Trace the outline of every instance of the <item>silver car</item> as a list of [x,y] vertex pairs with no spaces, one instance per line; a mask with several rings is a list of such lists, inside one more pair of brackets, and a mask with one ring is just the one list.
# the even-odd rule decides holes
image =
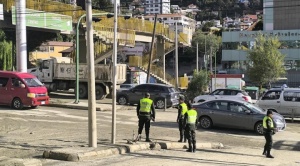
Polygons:
[[[244,101],[234,100],[229,100],[223,99],[225,100],[213,100],[202,103],[192,105],[197,110],[199,117],[199,124],[202,128],[207,129],[213,126],[217,126],[231,128],[236,128],[240,129],[253,130],[259,134],[263,134],[263,130],[262,121],[265,115],[266,115],[266,111],[250,103]],[[279,131],[283,131],[286,127],[286,123],[284,117],[279,114],[274,112],[273,117],[274,124]]]

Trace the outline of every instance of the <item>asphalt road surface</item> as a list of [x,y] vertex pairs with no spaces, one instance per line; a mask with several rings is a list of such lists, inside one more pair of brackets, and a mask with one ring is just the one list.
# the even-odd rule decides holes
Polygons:
[[[15,157],[19,158],[28,157],[40,157],[44,151],[55,148],[74,147],[88,146],[88,135],[87,110],[82,110],[66,109],[50,107],[38,107],[37,109],[17,110],[13,110],[8,107],[0,107],[0,154],[9,157]],[[264,141],[263,136],[256,135],[254,131],[235,130],[231,129],[214,128],[210,130],[199,129],[197,132],[197,142],[222,142],[226,147],[235,146],[233,147],[259,148],[263,147]],[[173,109],[169,109],[165,112],[162,110],[157,110],[156,122],[152,123],[150,134],[151,138],[155,140],[177,141],[179,136],[176,120],[177,114],[177,110]],[[285,131],[277,133],[274,137],[274,149],[278,150],[299,151],[300,143],[300,123],[289,123]],[[125,143],[127,139],[131,139],[134,131],[136,135],[137,127],[137,119],[134,106],[132,110],[117,111],[117,130],[116,143]],[[97,112],[97,119],[98,141],[98,145],[110,143],[111,133],[111,112]]]

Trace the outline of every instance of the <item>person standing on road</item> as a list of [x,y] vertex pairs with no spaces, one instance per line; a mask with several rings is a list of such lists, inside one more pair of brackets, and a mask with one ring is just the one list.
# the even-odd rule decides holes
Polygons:
[[192,106],[189,102],[187,105],[188,110],[185,115],[184,117],[184,121],[186,136],[188,140],[188,143],[189,147],[187,151],[190,152],[196,152],[196,134],[195,132],[197,123],[198,115],[197,117],[197,112]]
[[273,120],[272,118],[273,112],[270,110],[268,110],[266,115],[263,120],[263,131],[266,142],[264,148],[263,155],[266,155],[267,158],[274,158],[270,153],[272,146],[273,141],[272,139],[272,135],[275,133]]
[[146,141],[147,142],[151,142],[150,137],[149,139],[150,126],[150,122],[151,120],[155,121],[155,111],[153,102],[150,98],[150,94],[148,93],[146,93],[144,98],[142,98],[138,104],[137,109],[136,108],[137,115],[139,119],[138,126],[138,136],[140,141],[142,131],[145,125]]
[[179,98],[178,114],[177,118],[177,122],[179,126],[180,136],[180,140],[179,138],[178,142],[182,142],[182,141],[186,142],[186,139],[184,131],[184,116],[188,109],[186,103],[184,102],[184,98],[185,97],[181,96]]

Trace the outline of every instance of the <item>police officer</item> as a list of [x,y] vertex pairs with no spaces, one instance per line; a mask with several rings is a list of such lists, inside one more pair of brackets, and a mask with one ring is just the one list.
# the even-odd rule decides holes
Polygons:
[[264,135],[266,142],[264,148],[263,155],[266,155],[267,158],[274,158],[270,153],[272,146],[273,141],[272,140],[272,135],[275,133],[273,120],[272,117],[273,114],[271,110],[268,110],[266,115],[263,120],[263,129]]
[[136,111],[137,111],[137,115],[139,119],[138,127],[139,125],[138,132],[138,137],[141,138],[141,134],[144,126],[145,124],[146,142],[151,142],[150,137],[149,139],[150,124],[151,118],[154,122],[155,120],[155,111],[153,102],[150,98],[150,94],[148,93],[146,93],[144,98],[142,98],[138,104]]
[[196,136],[195,132],[196,128],[197,120],[198,119],[197,112],[195,109],[194,110],[189,102],[187,105],[187,107],[188,109],[184,117],[185,127],[186,136],[188,140],[188,143],[189,147],[187,151],[190,152],[196,152]]
[[185,143],[186,141],[186,140],[184,132],[184,115],[187,111],[188,110],[187,107],[186,103],[184,101],[184,96],[180,96],[179,99],[179,105],[178,110],[177,123],[179,124],[180,138],[178,141],[178,142],[182,142],[184,140]]

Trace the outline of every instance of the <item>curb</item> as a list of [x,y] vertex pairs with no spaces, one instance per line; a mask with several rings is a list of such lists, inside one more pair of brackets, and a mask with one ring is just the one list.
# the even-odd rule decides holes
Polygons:
[[[158,142],[156,143],[144,143],[128,145],[119,145],[119,147],[112,148],[103,150],[97,150],[97,148],[92,148],[88,147],[80,148],[60,149],[54,150],[44,151],[43,156],[45,158],[60,160],[69,161],[81,161],[95,159],[103,158],[109,156],[121,154],[130,153],[142,150],[153,149],[157,150],[164,149],[186,149],[187,147],[186,143],[166,142]],[[224,147],[222,143],[197,143],[197,147],[200,148],[205,149],[215,149],[213,148],[219,149]]]
[[14,158],[10,158],[3,156],[1,157],[0,158],[0,166],[42,166],[42,164],[40,160],[36,159],[24,159]]
[[[75,109],[84,110],[88,110],[88,106],[72,105],[67,104],[69,103],[56,104],[58,103],[51,103],[48,105],[42,105],[48,107],[53,107],[66,108]],[[103,108],[105,109],[98,107],[96,107],[96,111],[109,111],[112,109],[107,109]]]

